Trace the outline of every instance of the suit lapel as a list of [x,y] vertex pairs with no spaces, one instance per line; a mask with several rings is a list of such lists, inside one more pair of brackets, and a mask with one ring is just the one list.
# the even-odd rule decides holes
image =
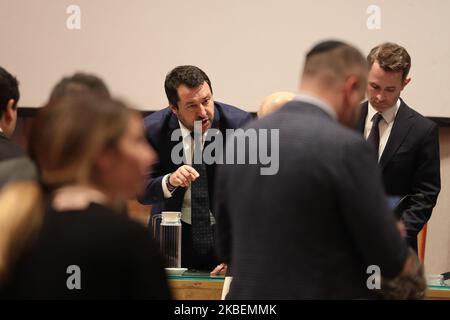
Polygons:
[[[174,172],[180,165],[172,163],[171,153],[175,146],[180,143],[183,143],[181,134],[178,140],[174,141],[171,140],[172,134],[175,130],[180,129],[180,127],[177,116],[171,112],[170,117],[168,123],[168,129],[166,132],[167,149],[166,150],[167,161],[170,165],[169,170],[170,172]],[[181,209],[184,196],[186,189],[184,188],[177,188],[173,193],[171,198],[166,199],[166,205],[165,210],[169,210],[180,211]],[[185,157],[184,152],[184,148],[182,148],[183,158]]]
[[387,165],[399,148],[408,134],[411,128],[413,123],[412,119],[414,116],[410,111],[409,107],[402,100],[394,122],[389,138],[383,153],[380,160],[380,165],[382,169]]
[[219,108],[217,106],[219,105],[216,103],[214,103],[214,119],[213,119],[211,127],[217,129],[222,129],[218,126],[220,125],[220,121],[221,117]]
[[[168,124],[168,129],[167,134],[166,141],[168,141],[168,150],[167,148],[168,154],[168,159],[171,159],[171,153],[177,144],[182,143],[182,136],[180,135],[179,139],[175,141],[171,140],[172,135],[175,130],[180,130],[180,127],[177,116],[175,114],[171,113]],[[177,169],[179,165],[174,165],[171,160],[170,163],[172,163],[173,169]],[[184,147],[182,150],[183,154],[183,158],[185,159],[184,151]]]
[[[224,137],[224,141],[223,142],[225,146],[225,132],[224,128],[221,127],[221,121],[220,123],[221,116],[219,108],[217,108],[217,104],[215,102],[214,104],[214,118],[212,122],[211,127],[213,129],[218,129],[222,133]],[[206,165],[208,180],[208,184],[211,185],[213,184],[213,180],[215,168],[215,164],[210,164],[212,165]],[[213,134],[211,130],[207,133],[207,138],[205,142],[204,147],[205,149],[215,138],[211,140],[210,140]],[[215,158],[215,149],[214,151],[211,155]]]

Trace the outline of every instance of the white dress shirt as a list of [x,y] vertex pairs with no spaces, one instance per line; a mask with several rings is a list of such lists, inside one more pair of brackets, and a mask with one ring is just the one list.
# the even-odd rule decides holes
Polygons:
[[[386,110],[381,113],[382,117],[379,123],[379,131],[380,135],[379,144],[379,150],[378,159],[380,159],[383,153],[389,138],[394,122],[397,113],[400,105],[400,99],[398,99],[396,103],[390,108]],[[372,107],[369,101],[368,108],[368,112],[365,123],[364,136],[366,140],[370,133],[372,126],[372,121],[374,116],[378,111]]]
[[[193,151],[193,140],[191,135],[191,131],[187,128],[178,120],[180,126],[183,142],[183,146],[185,161],[185,165],[192,165]],[[181,220],[186,223],[191,224],[191,185],[186,190],[183,200],[182,204],[181,213]],[[165,199],[172,197],[172,193],[168,190],[167,185],[167,181],[169,174],[168,174],[163,177],[162,182],[162,187]],[[202,146],[204,145],[205,139],[207,132],[202,134]],[[215,220],[211,212],[210,211],[211,223],[214,224]],[[175,188],[172,192],[176,190]]]

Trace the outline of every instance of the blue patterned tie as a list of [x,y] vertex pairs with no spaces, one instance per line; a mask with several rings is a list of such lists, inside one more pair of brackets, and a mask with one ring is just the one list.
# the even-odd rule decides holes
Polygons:
[[[210,252],[214,244],[209,207],[209,202],[208,183],[206,166],[203,160],[203,156],[195,161],[194,162],[195,156],[192,160],[192,167],[199,173],[199,177],[191,183],[191,213],[192,225],[193,247],[195,251],[202,256],[206,256],[208,252]],[[203,155],[202,147],[201,141],[196,141],[193,138],[194,144],[194,155]],[[200,152],[195,148],[201,147]]]

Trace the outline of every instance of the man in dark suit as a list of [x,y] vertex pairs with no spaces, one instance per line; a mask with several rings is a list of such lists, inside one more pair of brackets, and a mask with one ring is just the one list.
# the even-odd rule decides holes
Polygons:
[[[145,193],[139,200],[144,204],[152,204],[152,214],[157,214],[163,211],[181,211],[182,227],[182,266],[192,269],[210,270],[216,266],[218,262],[215,256],[213,245],[214,241],[214,230],[212,226],[215,222],[211,205],[214,195],[215,164],[193,163],[194,150],[197,146],[204,147],[214,139],[207,136],[211,128],[218,129],[225,137],[226,129],[234,129],[242,126],[252,118],[250,114],[232,106],[214,101],[211,83],[207,75],[201,70],[194,66],[179,66],[171,71],[167,76],[165,82],[165,89],[170,106],[145,118],[145,124],[147,139],[159,155],[159,163],[155,166],[147,185]],[[202,141],[198,144],[194,142],[194,137],[190,137],[194,130],[194,122],[197,122],[199,129],[198,135]],[[184,163],[177,163],[174,158],[174,150],[177,155],[182,154]],[[172,139],[173,134],[177,136]]]
[[273,152],[279,151],[279,172],[273,175],[259,175],[262,165],[248,164],[218,166],[216,184],[222,188],[216,199],[218,252],[221,259],[231,264],[233,279],[227,299],[340,299],[373,297],[376,291],[369,290],[368,279],[371,274],[367,272],[369,266],[378,266],[383,277],[390,278],[409,271],[408,248],[397,227],[395,219],[388,209],[379,170],[370,146],[353,130],[341,125],[354,126],[366,86],[367,70],[365,59],[356,48],[338,41],[327,41],[317,45],[307,54],[300,87],[300,95],[277,111],[248,125],[245,130],[280,130],[278,147],[272,143],[269,148]]
[[20,96],[17,79],[8,72],[4,68],[0,67],[0,188],[9,182],[15,181],[34,180],[37,175],[35,167],[19,146],[11,141],[10,138],[15,130],[17,118],[17,103]]
[[417,251],[417,236],[430,217],[440,191],[440,167],[439,134],[437,125],[409,107],[400,97],[400,93],[411,80],[408,76],[411,65],[411,59],[407,51],[402,47],[393,43],[385,43],[372,49],[367,58],[370,68],[367,91],[368,101],[362,104],[362,110],[357,127],[371,143],[375,147],[378,157],[385,189],[387,194],[402,197],[409,195],[417,195],[406,199],[403,213],[401,218],[406,227],[408,244]]

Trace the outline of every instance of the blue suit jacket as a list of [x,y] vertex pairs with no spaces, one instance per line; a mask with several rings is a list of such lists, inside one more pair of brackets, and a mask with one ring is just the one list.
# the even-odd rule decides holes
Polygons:
[[[169,107],[145,117],[144,122],[147,140],[159,155],[159,161],[154,167],[147,183],[145,193],[138,200],[143,204],[152,204],[152,214],[158,214],[163,211],[180,211],[186,188],[177,188],[173,193],[171,198],[165,200],[162,188],[162,180],[165,175],[175,171],[180,166],[173,163],[171,159],[171,151],[182,140],[176,141],[171,141],[171,136],[173,131],[180,128],[178,119]],[[214,102],[215,112],[212,127],[220,130],[225,138],[225,130],[240,128],[252,119],[251,114],[229,105],[218,102]],[[208,185],[211,212],[213,212],[212,207],[214,191],[215,164],[207,165]]]

